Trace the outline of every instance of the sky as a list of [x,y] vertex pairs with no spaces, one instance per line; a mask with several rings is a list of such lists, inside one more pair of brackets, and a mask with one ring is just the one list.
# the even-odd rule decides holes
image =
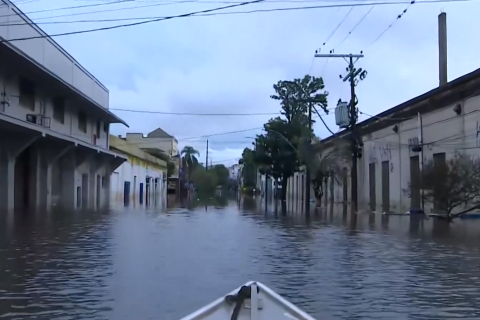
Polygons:
[[[347,63],[341,58],[313,58],[315,51],[342,53],[364,53],[365,57],[357,61],[356,66],[368,70],[368,76],[356,87],[362,121],[438,86],[438,14],[447,12],[448,44],[448,80],[453,80],[480,67],[478,40],[480,0],[437,3],[392,4],[393,0],[267,0],[263,2],[222,10],[217,12],[248,12],[242,13],[180,18],[97,32],[55,37],[56,41],[110,90],[110,108],[131,126],[113,125],[110,133],[117,135],[133,132],[147,133],[160,127],[178,139],[180,149],[187,145],[200,151],[200,161],[205,162],[207,135],[209,142],[209,157],[213,164],[234,165],[245,147],[252,147],[253,138],[261,132],[262,125],[280,111],[279,103],[269,97],[274,94],[273,85],[280,80],[292,80],[308,74],[323,78],[329,95],[329,107],[334,107],[339,98],[349,100],[349,87],[338,76],[344,74]],[[52,22],[173,16],[235,4],[237,0],[136,0],[114,3],[92,0],[14,0],[25,13],[45,10],[99,4],[103,5],[33,13],[27,15],[49,34],[105,27],[139,21],[56,23]],[[191,116],[119,111],[113,109],[124,109],[138,111],[188,113],[269,113],[273,115],[251,116]],[[262,12],[250,11],[280,8],[293,8],[344,5],[340,7]],[[314,126],[315,135],[326,138],[330,133],[319,120]],[[333,111],[323,118],[332,131],[338,132]],[[352,8],[351,4],[369,4]],[[397,18],[407,7],[407,11],[401,18]]]

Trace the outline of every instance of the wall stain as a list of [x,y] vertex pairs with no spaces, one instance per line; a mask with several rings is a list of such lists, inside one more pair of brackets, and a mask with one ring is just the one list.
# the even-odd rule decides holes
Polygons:
[[408,188],[402,188],[402,192],[403,196],[408,197],[406,198],[411,198],[411,184],[409,181],[407,184]]

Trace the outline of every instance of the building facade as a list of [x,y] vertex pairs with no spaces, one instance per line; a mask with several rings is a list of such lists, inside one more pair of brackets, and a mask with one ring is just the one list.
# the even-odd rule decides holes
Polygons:
[[[127,158],[109,151],[109,127],[111,123],[126,123],[108,110],[109,92],[102,84],[54,41],[50,38],[12,3],[7,0],[0,0],[0,72],[0,207],[5,210],[22,209],[49,209],[55,206],[61,206],[67,209],[79,208],[94,209],[108,205],[109,193],[110,173]],[[8,25],[9,21],[16,21],[16,24]],[[26,23],[20,26],[19,21]]]
[[[424,94],[385,111],[358,124],[357,128],[363,144],[363,155],[358,161],[358,195],[359,209],[381,213],[385,212],[404,213],[409,210],[423,207],[426,213],[437,212],[433,204],[423,201],[418,183],[422,166],[430,161],[446,162],[458,153],[480,158],[480,68],[472,72],[438,87]],[[351,202],[351,159],[342,155],[349,153],[337,148],[350,148],[350,131],[342,131],[323,140],[315,146],[319,157],[332,152],[339,155],[337,162],[343,169],[343,175],[331,180],[324,186],[324,206]],[[303,199],[305,187],[300,182],[297,188],[297,181],[304,173],[298,173],[289,181],[289,185],[293,184],[293,196]]]
[[110,148],[116,152],[122,154],[129,159],[120,165],[111,175],[111,202],[116,203],[121,202],[125,204],[134,203],[149,205],[154,205],[164,201],[167,193],[166,179],[167,175],[167,165],[165,161],[155,157],[139,148],[134,144],[129,143],[120,137],[110,136]]

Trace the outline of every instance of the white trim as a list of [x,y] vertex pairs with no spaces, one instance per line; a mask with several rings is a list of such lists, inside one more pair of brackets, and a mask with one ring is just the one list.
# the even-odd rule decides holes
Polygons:
[[[261,291],[265,293],[269,296],[276,300],[295,313],[301,318],[305,320],[317,320],[291,303],[289,302],[262,283],[254,281],[250,281],[243,285],[246,286],[256,285]],[[211,303],[205,306],[193,313],[187,316],[180,319],[181,320],[194,320],[198,319],[202,316],[205,316],[211,312],[211,310],[215,309],[225,303],[225,296],[229,295],[233,295],[237,294],[240,288],[240,287],[225,295]],[[296,319],[296,316],[288,314],[288,315]]]

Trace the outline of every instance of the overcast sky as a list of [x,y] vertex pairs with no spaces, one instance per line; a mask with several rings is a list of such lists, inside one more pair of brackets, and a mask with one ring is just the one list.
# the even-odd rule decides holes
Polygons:
[[[323,76],[329,96],[329,107],[334,106],[339,98],[348,99],[349,88],[338,78],[348,64],[342,59],[312,58],[316,49],[321,48],[325,53],[334,48],[336,53],[358,53],[363,49],[365,57],[357,62],[357,66],[368,70],[368,76],[358,87],[359,109],[367,114],[376,114],[438,86],[438,63],[437,16],[443,9],[447,14],[449,67],[448,79],[452,80],[479,67],[479,47],[478,40],[480,1],[456,2],[451,3],[376,5],[362,22],[339,47],[339,44],[372,6],[347,7],[221,15],[182,18],[105,31],[54,38],[85,67],[110,89],[110,108],[187,113],[242,113],[279,112],[279,104],[268,97],[273,93],[273,84],[280,80],[289,80],[306,75]],[[49,34],[102,27],[135,21],[58,24],[49,24],[45,22],[142,17],[158,17],[181,14],[229,5],[233,0],[137,0],[122,3],[28,14]],[[189,144],[199,150],[204,162],[206,146],[206,135],[260,128],[271,116],[187,116],[135,113],[114,111],[130,125],[130,129],[119,125],[112,126],[112,133],[141,132],[145,134],[159,127],[178,138],[180,148]],[[210,156],[214,163],[235,164],[238,160],[242,151],[261,130],[257,130],[210,136]],[[226,12],[279,8],[379,2],[379,0],[300,0],[292,1],[268,0],[264,2],[221,11]],[[105,3],[105,1],[45,0],[15,0],[23,12]],[[408,11],[375,44],[369,46],[408,6]],[[328,132],[319,121],[314,128],[317,136],[328,137]],[[334,132],[338,131],[332,112],[324,119]],[[325,41],[347,14],[343,23],[323,47]]]

